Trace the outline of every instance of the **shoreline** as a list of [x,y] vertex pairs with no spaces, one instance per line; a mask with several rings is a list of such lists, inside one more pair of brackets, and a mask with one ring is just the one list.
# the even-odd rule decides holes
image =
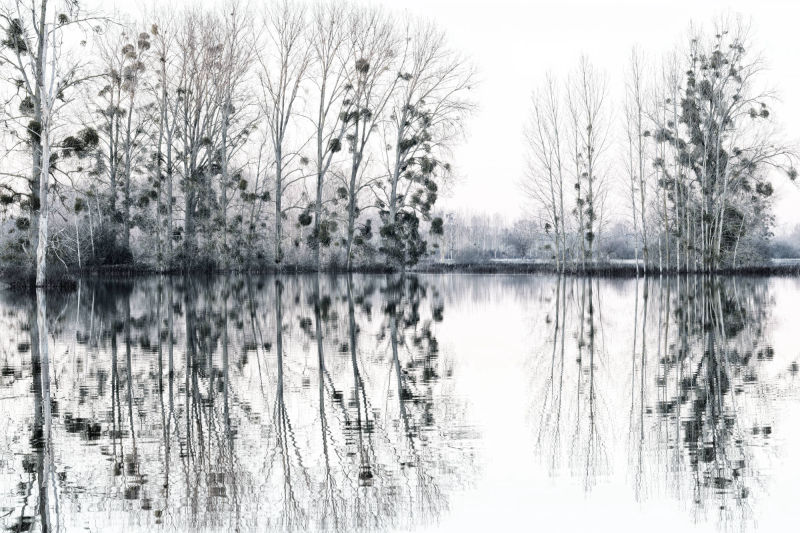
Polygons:
[[[577,276],[590,276],[610,278],[629,278],[685,275],[700,276],[800,276],[800,264],[749,265],[733,268],[722,268],[711,271],[664,268],[653,268],[646,270],[633,264],[595,263],[582,268],[578,265],[572,265],[560,271],[555,264],[532,262],[486,262],[440,263],[419,264],[404,271],[408,274],[543,274]],[[162,270],[145,265],[115,265],[71,270],[51,274],[47,289],[68,290],[77,286],[78,279],[120,279],[156,276],[184,277],[188,276],[251,275],[288,275],[313,274],[319,271],[312,265],[284,265],[280,267],[270,265],[260,268],[203,269],[194,271],[183,269],[172,269]],[[366,265],[353,268],[330,267],[324,268],[318,272],[326,275],[359,274],[396,274],[402,271],[383,265]],[[33,289],[33,277],[17,269],[0,270],[0,288]]]
[[646,271],[641,265],[608,263],[598,263],[587,265],[583,268],[578,265],[570,265],[560,271],[555,264],[545,263],[434,263],[415,267],[412,271],[418,273],[463,273],[486,274],[535,274],[540,273],[576,276],[618,277],[627,278],[685,275],[732,276],[800,276],[800,264],[746,265],[748,266],[720,268],[713,270],[664,268],[652,267]]

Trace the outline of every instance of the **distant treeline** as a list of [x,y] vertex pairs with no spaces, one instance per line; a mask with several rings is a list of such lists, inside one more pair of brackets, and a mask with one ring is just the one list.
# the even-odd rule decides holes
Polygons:
[[[445,221],[445,231],[437,254],[430,256],[428,263],[475,264],[508,260],[549,263],[554,267],[559,266],[554,260],[552,235],[543,228],[539,220],[523,219],[508,222],[499,216],[458,213],[448,213],[442,216]],[[599,235],[594,250],[594,263],[605,265],[622,260],[637,260],[642,263],[641,251],[637,249],[637,237],[630,222],[622,221],[608,224]],[[800,258],[800,225],[790,233],[754,244],[748,247],[749,260],[737,263],[736,269],[768,264],[771,259]],[[670,270],[675,270],[668,265],[663,266]],[[566,267],[575,266],[568,263]]]

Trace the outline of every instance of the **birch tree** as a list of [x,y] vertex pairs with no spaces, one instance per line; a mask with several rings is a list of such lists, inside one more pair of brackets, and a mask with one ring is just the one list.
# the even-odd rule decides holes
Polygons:
[[[29,216],[31,235],[27,249],[35,258],[36,285],[40,287],[46,285],[46,258],[48,246],[49,196],[51,182],[54,133],[58,126],[57,120],[71,100],[66,93],[84,80],[85,59],[74,58],[64,46],[65,34],[80,28],[91,19],[83,15],[77,2],[67,1],[41,0],[37,3],[28,3],[21,0],[15,0],[0,7],[0,19],[4,24],[5,35],[0,50],[0,65],[10,71],[9,79],[17,90],[19,115],[20,121],[31,118],[24,127],[25,145],[30,147],[32,163],[27,192],[13,191],[16,196],[25,197],[23,205]],[[85,46],[86,40],[80,39],[80,46]]]

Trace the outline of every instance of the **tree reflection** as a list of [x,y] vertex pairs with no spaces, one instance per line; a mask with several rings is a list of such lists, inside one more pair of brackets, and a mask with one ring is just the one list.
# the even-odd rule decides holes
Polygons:
[[[434,522],[447,506],[449,495],[471,471],[469,442],[459,435],[463,409],[447,387],[452,370],[443,362],[434,332],[445,311],[441,297],[416,278],[336,277],[316,275],[308,277],[152,278],[135,282],[85,283],[80,292],[57,300],[59,309],[48,318],[44,299],[31,304],[27,317],[30,351],[29,374],[14,369],[15,380],[31,385],[25,396],[33,399],[34,417],[13,415],[13,423],[31,434],[24,460],[13,467],[17,476],[28,475],[27,487],[14,502],[14,521],[2,517],[4,528],[16,531],[45,530],[61,515],[61,530],[86,526],[82,509],[92,508],[91,521],[113,527],[128,524],[160,526],[173,530],[266,529],[343,531],[406,528]],[[47,350],[47,324],[59,355],[56,401],[49,392],[52,379]],[[53,441],[64,451],[54,455]]]
[[[664,490],[690,503],[699,514],[717,510],[724,517],[748,518],[750,500],[760,487],[759,462],[773,429],[771,423],[763,421],[775,396],[770,383],[760,381],[761,368],[775,357],[767,337],[771,298],[766,280],[721,278],[710,275],[637,279],[627,282],[632,299],[625,300],[626,308],[633,310],[628,331],[630,357],[618,357],[626,333],[622,316],[612,316],[605,325],[596,282],[590,278],[556,279],[543,300],[550,309],[546,318],[549,347],[539,352],[534,401],[537,408],[537,449],[555,475],[560,469],[563,455],[574,470],[582,463],[580,474],[588,491],[603,472],[607,458],[603,443],[613,441],[617,435],[626,435],[632,490],[637,499],[644,499]],[[613,352],[608,351],[600,333],[604,327],[614,328]],[[565,341],[564,330],[574,331],[575,345]],[[575,428],[565,449],[563,432],[570,427]],[[577,364],[574,370],[568,362],[574,358]],[[572,321],[567,309],[575,309]],[[627,382],[627,400],[622,393]]]
[[739,291],[741,284],[729,283],[713,276],[689,280],[677,280],[680,293],[674,315],[684,338],[680,339],[681,350],[668,352],[659,370],[658,385],[664,389],[663,400],[656,404],[655,414],[665,423],[672,421],[677,425],[665,441],[683,452],[675,458],[677,472],[687,469],[691,476],[692,499],[700,506],[712,500],[723,509],[734,506],[744,515],[748,509],[748,499],[759,474],[756,462],[749,450],[758,443],[759,435],[743,426],[749,402],[763,400],[756,386],[760,363],[772,359],[771,347],[765,346],[764,331],[769,296],[763,283],[748,280],[744,284],[744,291]]
[[[569,470],[581,478],[587,490],[594,484],[596,476],[604,468],[606,461],[603,431],[605,421],[601,407],[603,390],[600,381],[606,369],[602,343],[599,338],[599,290],[594,278],[577,279],[559,276],[549,288],[553,291],[546,298],[552,311],[546,315],[550,347],[546,352],[546,370],[535,372],[546,377],[544,384],[537,389],[544,393],[538,399],[538,413],[537,447],[547,459],[550,471],[555,474],[561,467],[562,456],[566,451]],[[571,340],[567,342],[566,332],[571,331]]]

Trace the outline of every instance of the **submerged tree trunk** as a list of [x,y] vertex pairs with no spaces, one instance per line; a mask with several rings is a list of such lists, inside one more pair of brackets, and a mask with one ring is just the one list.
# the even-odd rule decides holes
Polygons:
[[34,419],[34,445],[37,454],[36,467],[37,479],[39,490],[39,500],[38,504],[42,531],[47,532],[51,530],[50,517],[50,487],[52,456],[52,438],[51,425],[52,417],[50,391],[50,384],[47,317],[47,301],[44,289],[38,288],[36,292],[36,327],[31,329],[34,403],[35,414]]

